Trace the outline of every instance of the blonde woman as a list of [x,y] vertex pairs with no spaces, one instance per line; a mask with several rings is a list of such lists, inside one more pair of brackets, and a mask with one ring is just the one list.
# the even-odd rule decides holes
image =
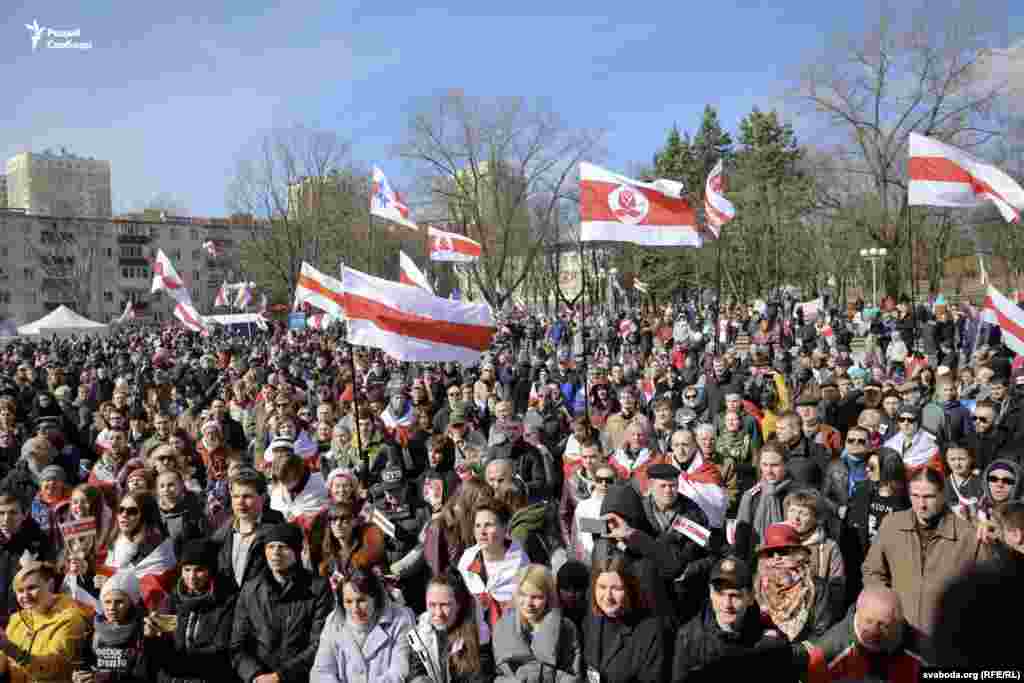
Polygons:
[[555,578],[545,565],[531,564],[519,571],[515,597],[515,609],[506,612],[496,626],[493,639],[497,670],[496,683],[572,683],[582,680],[582,654],[578,632],[572,621],[563,617],[557,606],[557,591]]

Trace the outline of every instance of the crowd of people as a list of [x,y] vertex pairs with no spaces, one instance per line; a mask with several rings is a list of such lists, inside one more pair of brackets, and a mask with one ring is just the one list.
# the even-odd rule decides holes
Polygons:
[[132,328],[104,338],[13,339],[0,352],[0,681],[331,682],[358,683],[665,683],[765,671],[775,680],[914,680],[926,665],[1001,666],[1015,656],[997,616],[1017,604],[1024,545],[1021,459],[1024,452],[1024,371],[992,332],[955,307],[913,311],[905,301],[883,312],[858,306],[807,316],[785,304],[731,307],[716,328],[693,303],[645,316],[509,316],[479,364],[402,363],[345,342],[344,331],[291,331],[279,328],[251,337],[202,337],[170,328]]

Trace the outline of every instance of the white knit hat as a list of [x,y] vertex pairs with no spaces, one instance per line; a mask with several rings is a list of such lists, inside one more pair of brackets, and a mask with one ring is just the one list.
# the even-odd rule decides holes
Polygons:
[[135,572],[131,570],[119,570],[104,582],[100,592],[101,599],[108,593],[112,591],[118,591],[126,595],[135,606],[141,601],[141,590],[139,580]]

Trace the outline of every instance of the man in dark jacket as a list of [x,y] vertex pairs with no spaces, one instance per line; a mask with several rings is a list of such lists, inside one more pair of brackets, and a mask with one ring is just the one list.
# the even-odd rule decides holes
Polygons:
[[710,603],[703,613],[694,617],[679,631],[675,641],[672,682],[723,681],[755,670],[754,663],[763,664],[762,671],[779,669],[768,665],[772,662],[788,667],[790,650],[782,639],[767,637],[754,599],[752,577],[748,563],[736,557],[727,557],[715,563],[710,576]]
[[259,577],[266,566],[264,551],[264,532],[271,526],[286,521],[281,513],[265,507],[265,478],[254,470],[248,469],[239,472],[230,482],[232,518],[214,534],[213,540],[219,545],[217,582],[239,591],[246,583]]
[[0,586],[3,586],[3,599],[0,603],[0,623],[5,627],[11,614],[19,610],[13,586],[13,580],[20,567],[18,563],[26,551],[32,554],[38,561],[51,561],[55,560],[53,545],[38,525],[28,513],[28,503],[19,498],[12,490],[0,489]]
[[991,402],[985,401],[979,401],[975,408],[974,419],[974,431],[966,434],[966,444],[974,453],[975,465],[980,471],[984,471],[995,458],[1006,442],[1006,433],[995,426],[996,416],[995,406]]
[[289,524],[280,524],[270,527],[265,534],[265,551],[267,566],[259,577],[245,585],[237,600],[231,642],[231,656],[234,669],[242,681],[252,683],[298,683],[307,681],[314,661],[324,623],[332,610],[334,601],[325,579],[314,576],[302,567],[300,560],[303,543],[302,529]]
[[787,472],[796,485],[821,491],[824,480],[825,472],[831,459],[827,448],[804,435],[800,416],[795,413],[785,413],[777,419],[778,438],[787,449],[786,458]]
[[538,449],[523,438],[524,428],[522,419],[514,416],[503,421],[500,432],[506,437],[502,442],[491,447],[488,452],[488,460],[499,459],[509,460],[513,465],[515,475],[522,479],[527,486],[529,496],[531,501],[554,498],[555,493],[549,489],[548,478],[544,458]]
[[144,640],[147,659],[155,666],[158,683],[229,683],[237,680],[230,658],[230,647],[237,593],[215,582],[217,546],[206,539],[197,539],[187,542],[178,555],[181,578],[171,597],[170,613],[177,618],[168,630],[153,616],[147,618],[147,634],[158,634]]

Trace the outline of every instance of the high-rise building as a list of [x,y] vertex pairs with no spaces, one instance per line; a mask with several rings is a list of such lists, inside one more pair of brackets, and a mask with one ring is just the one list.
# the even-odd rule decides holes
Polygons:
[[8,159],[6,164],[7,180],[7,208],[21,208],[29,214],[55,216],[69,216],[107,218],[112,216],[111,169],[110,162],[77,156],[62,148],[57,152],[46,150],[41,153],[25,152]]
[[0,173],[0,209],[6,209],[8,205],[7,202],[7,182],[6,175]]

